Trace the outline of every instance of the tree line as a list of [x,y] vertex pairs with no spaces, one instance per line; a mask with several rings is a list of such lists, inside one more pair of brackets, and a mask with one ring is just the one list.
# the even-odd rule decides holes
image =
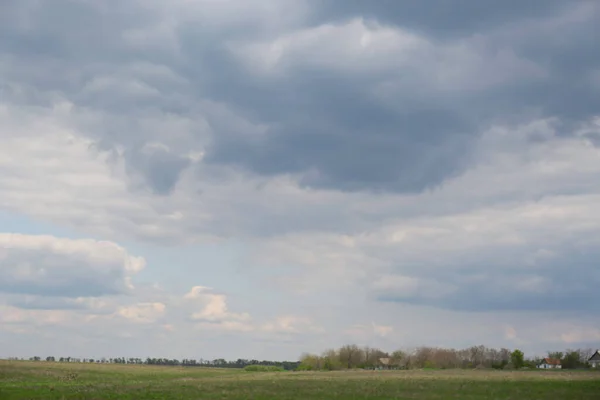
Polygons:
[[[238,359],[234,361],[228,361],[222,358],[211,360],[197,359],[181,359],[183,360],[164,358],[127,358],[123,357],[109,358],[96,358],[58,357],[50,356],[44,358],[37,356],[27,359],[30,361],[40,361],[66,363],[88,363],[111,364],[159,365],[164,366],[203,367],[236,368],[244,368],[250,366],[255,366],[276,367],[285,370],[293,370],[297,369],[300,363],[299,361],[279,361]],[[12,357],[8,360],[19,360],[24,361],[25,359]]]
[[[35,361],[78,363],[98,363],[201,367],[235,368],[251,370],[253,366],[271,367],[287,371],[296,370],[327,370],[387,368],[392,369],[414,369],[433,368],[440,369],[463,368],[483,368],[506,369],[536,368],[543,358],[525,358],[524,353],[518,349],[511,350],[506,348],[495,349],[481,345],[459,350],[436,347],[419,347],[407,350],[397,350],[390,353],[377,348],[352,344],[343,346],[337,349],[330,349],[318,354],[304,353],[298,361],[281,361],[238,359],[234,361],[228,361],[222,358],[212,360],[196,359],[143,358],[121,357],[96,359],[92,358],[59,357],[50,356],[43,359],[39,355],[28,360]],[[589,368],[588,361],[595,350],[589,349],[571,349],[561,352],[548,352],[547,357],[560,360],[563,369],[572,369]],[[8,360],[23,360],[15,357]]]
[[[426,368],[447,369],[470,368],[516,369],[525,368],[536,368],[543,358],[525,358],[524,353],[518,349],[510,350],[506,348],[496,349],[483,346],[473,346],[462,350],[431,347],[420,347],[410,350],[399,350],[389,353],[376,348],[353,345],[346,345],[336,349],[331,349],[319,354],[302,354],[298,370],[326,370],[387,368],[394,369],[421,369]],[[593,349],[573,349],[562,352],[548,352],[548,357],[561,360],[562,368],[567,369],[587,368],[589,359],[594,352]]]

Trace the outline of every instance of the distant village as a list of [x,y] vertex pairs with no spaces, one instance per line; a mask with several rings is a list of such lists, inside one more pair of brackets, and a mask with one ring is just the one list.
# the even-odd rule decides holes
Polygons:
[[306,354],[301,357],[299,370],[330,370],[362,368],[367,369],[516,369],[596,369],[600,371],[600,351],[593,349],[568,350],[564,352],[549,352],[546,357],[534,358],[526,358],[523,352],[519,349],[511,350],[504,348],[500,349],[488,348],[484,346],[475,346],[462,350],[428,347],[420,347],[410,351],[400,350],[391,353],[387,353],[377,349],[352,345],[347,345],[335,350],[328,350],[320,355]]

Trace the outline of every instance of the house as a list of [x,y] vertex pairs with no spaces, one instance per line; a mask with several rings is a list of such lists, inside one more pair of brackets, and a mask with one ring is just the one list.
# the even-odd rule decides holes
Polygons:
[[590,365],[591,368],[600,368],[600,352],[598,349],[590,358],[588,361]]
[[391,360],[390,358],[379,358],[379,369],[388,369],[390,368]]
[[551,358],[547,357],[542,360],[537,366],[537,368],[544,369],[560,369],[562,368],[561,361],[558,359]]

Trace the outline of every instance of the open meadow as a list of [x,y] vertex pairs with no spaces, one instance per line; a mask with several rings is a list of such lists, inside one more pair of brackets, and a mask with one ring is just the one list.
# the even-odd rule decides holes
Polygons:
[[131,365],[79,364],[35,362],[0,361],[0,400],[23,399],[232,399],[402,399],[543,399],[552,398],[586,400],[596,400],[600,398],[600,373],[590,372],[449,370],[378,371],[300,372],[251,372],[233,369],[169,367]]

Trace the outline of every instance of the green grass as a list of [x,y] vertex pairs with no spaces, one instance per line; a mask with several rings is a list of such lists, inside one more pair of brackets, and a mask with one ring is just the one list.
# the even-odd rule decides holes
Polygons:
[[252,372],[240,370],[205,368],[189,368],[123,365],[69,364],[37,362],[14,362],[0,361],[0,400],[25,399],[212,399],[276,399],[280,400],[307,399],[462,399],[538,399],[559,398],[563,400],[596,400],[600,398],[600,374],[591,372],[497,371],[464,371],[460,370],[418,371],[351,371],[329,372]]

